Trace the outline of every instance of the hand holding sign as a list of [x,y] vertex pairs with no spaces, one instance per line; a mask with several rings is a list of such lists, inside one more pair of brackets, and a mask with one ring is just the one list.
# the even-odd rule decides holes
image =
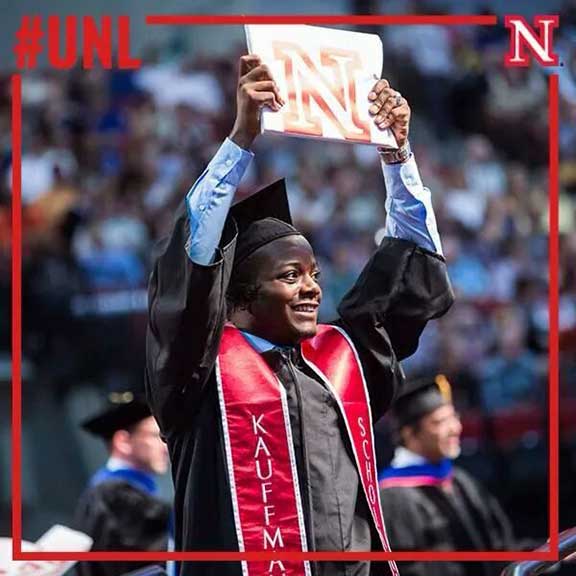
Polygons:
[[385,79],[382,79],[377,82],[368,96],[371,103],[369,111],[374,120],[374,123],[382,130],[390,128],[394,134],[398,146],[401,147],[405,144],[408,138],[411,111],[406,99],[402,97],[400,93],[393,89]]
[[266,106],[276,112],[285,104],[267,66],[263,64],[259,56],[253,55],[248,55],[240,57],[239,68],[239,76],[237,90],[237,113],[235,123],[230,137],[233,141],[244,149],[248,149],[260,131],[260,119],[262,106]]

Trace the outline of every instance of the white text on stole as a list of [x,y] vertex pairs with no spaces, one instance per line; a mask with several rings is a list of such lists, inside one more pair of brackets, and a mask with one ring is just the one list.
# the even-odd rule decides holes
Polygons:
[[[284,547],[281,530],[279,526],[270,534],[271,519],[275,514],[275,505],[270,503],[270,496],[273,492],[272,484],[273,470],[272,456],[262,435],[268,435],[268,433],[262,425],[264,414],[257,416],[252,415],[253,432],[256,437],[256,446],[254,455],[254,459],[256,468],[256,474],[261,484],[261,491],[264,516],[263,537],[263,550],[275,549]],[[281,561],[271,561],[267,574],[282,576],[286,574],[285,567]]]
[[372,464],[372,459],[369,450],[370,444],[367,436],[367,432],[362,417],[359,417],[357,421],[361,430],[362,444],[362,454],[364,458],[364,463],[365,475],[367,480],[364,484],[367,490],[369,502],[371,506],[375,506],[377,502],[377,497]]

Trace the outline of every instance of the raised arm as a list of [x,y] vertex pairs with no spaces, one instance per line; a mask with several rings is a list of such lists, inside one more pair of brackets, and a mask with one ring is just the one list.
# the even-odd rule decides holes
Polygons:
[[274,110],[279,110],[284,103],[267,67],[261,64],[260,57],[253,55],[241,56],[237,95],[237,114],[235,123],[231,133],[208,166],[192,187],[186,198],[190,228],[187,252],[192,261],[199,264],[207,265],[213,262],[235,191],[253,156],[249,150],[259,133],[260,111],[263,106],[267,106]]
[[398,150],[379,150],[387,191],[386,205],[387,216],[384,239],[354,285],[337,308],[343,324],[366,353],[364,359],[369,372],[375,376],[369,380],[376,383],[370,393],[376,415],[381,414],[391,402],[402,382],[402,377],[389,378],[390,385],[382,384],[386,379],[381,374],[400,372],[396,361],[411,355],[417,348],[419,337],[428,321],[445,313],[453,302],[453,295],[447,274],[429,191],[422,184],[414,157],[409,146],[410,108],[406,100],[384,80],[379,80],[369,95],[369,109],[374,121],[381,129],[391,128],[399,146]]
[[248,149],[258,134],[260,109],[265,105],[277,110],[282,103],[268,70],[256,56],[244,56],[240,61],[237,95],[237,116],[232,132],[189,192],[176,213],[171,233],[159,244],[149,286],[149,318],[147,338],[146,384],[149,401],[164,434],[168,434],[184,415],[190,420],[194,410],[184,410],[184,406],[196,406],[213,367],[223,326],[226,320],[226,294],[234,256],[236,233],[234,222],[227,219],[236,189],[252,157]]
[[411,111],[406,99],[389,85],[387,80],[381,79],[375,85],[369,96],[371,102],[369,110],[375,122],[381,129],[390,128],[394,134],[398,145],[398,150],[390,150],[379,148],[382,169],[387,192],[385,206],[387,214],[384,236],[408,240],[430,251],[442,254],[442,250],[434,212],[432,205],[430,190],[423,185],[414,156],[411,150],[408,138],[409,134]]

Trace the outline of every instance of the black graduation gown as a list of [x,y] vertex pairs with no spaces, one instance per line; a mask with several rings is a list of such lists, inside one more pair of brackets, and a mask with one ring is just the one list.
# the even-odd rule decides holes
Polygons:
[[[476,551],[502,551],[514,549],[512,530],[508,519],[496,500],[471,477],[461,469],[455,467],[451,493],[447,493],[437,486],[407,487],[388,487],[380,491],[382,504],[388,519],[388,531],[391,547],[396,550],[417,551],[453,551],[457,550]],[[499,574],[504,565],[496,562],[433,562],[420,561],[398,564],[402,576],[492,576]]]
[[[81,498],[77,507],[75,519],[75,527],[93,538],[92,551],[167,551],[170,514],[170,506],[165,502],[124,480],[110,479],[87,489]],[[123,562],[82,562],[77,565],[79,576],[118,576],[153,563],[149,561],[136,562],[127,561]]]
[[[230,218],[227,222],[215,262],[210,265],[196,265],[186,256],[185,247],[189,234],[186,210],[183,202],[177,212],[173,232],[160,245],[149,285],[149,321],[147,337],[146,387],[149,401],[169,447],[175,491],[175,537],[177,550],[238,550],[222,434],[214,368],[223,327],[227,317],[225,297],[231,274],[236,240],[236,225]],[[345,328],[357,347],[368,383],[374,419],[380,418],[403,383],[403,375],[398,360],[415,352],[420,334],[427,321],[443,314],[451,305],[453,298],[443,258],[404,240],[385,239],[339,307],[339,324]],[[297,359],[289,366],[294,382],[283,381],[281,365],[275,367],[288,392],[289,409],[301,486],[308,486],[302,497],[310,550],[369,550],[378,547],[377,538],[371,537],[366,503],[353,465],[342,421],[321,386],[299,368]],[[241,574],[240,563],[186,563],[181,568],[181,576],[237,576]],[[368,562],[336,566],[325,563],[313,568],[318,576],[365,575],[369,569]],[[305,408],[322,402],[323,428],[319,430],[317,416]],[[333,538],[319,527],[330,525],[329,516],[333,511],[337,519],[337,530],[331,531]]]

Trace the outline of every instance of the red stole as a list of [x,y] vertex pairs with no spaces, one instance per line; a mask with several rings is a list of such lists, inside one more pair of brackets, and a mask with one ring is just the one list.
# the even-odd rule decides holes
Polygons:
[[[216,366],[220,405],[235,522],[240,551],[307,551],[305,528],[285,390],[265,361],[234,326],[225,325]],[[383,549],[389,551],[379,496],[371,416],[367,389],[356,350],[344,331],[333,326],[319,325],[317,335],[303,342],[301,347],[304,360],[326,384],[337,400],[341,414],[345,420],[359,475]],[[310,576],[309,562],[297,561],[242,562],[243,576]],[[389,565],[393,576],[399,575],[396,564],[390,560]]]

